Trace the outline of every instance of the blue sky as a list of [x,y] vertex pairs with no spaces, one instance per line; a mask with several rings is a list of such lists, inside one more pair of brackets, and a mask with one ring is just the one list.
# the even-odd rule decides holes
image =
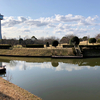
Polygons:
[[2,25],[2,35],[3,37],[6,36],[6,38],[17,38],[20,36],[23,38],[29,37],[29,38],[34,35],[35,36],[38,38],[42,37],[46,37],[55,36],[61,38],[66,35],[72,34],[76,35],[80,37],[87,36],[93,37],[100,33],[100,15],[99,11],[100,7],[100,0],[0,0],[0,12],[3,16],[4,14],[4,20],[1,21]]

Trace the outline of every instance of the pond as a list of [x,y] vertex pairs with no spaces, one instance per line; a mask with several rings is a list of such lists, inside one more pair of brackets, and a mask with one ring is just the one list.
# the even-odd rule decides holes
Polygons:
[[36,95],[44,100],[100,100],[100,58],[82,59],[60,59],[42,58],[24,58],[0,57],[0,61],[2,65],[6,65],[7,71],[5,75],[2,75],[3,78],[10,81],[15,84],[23,88]]

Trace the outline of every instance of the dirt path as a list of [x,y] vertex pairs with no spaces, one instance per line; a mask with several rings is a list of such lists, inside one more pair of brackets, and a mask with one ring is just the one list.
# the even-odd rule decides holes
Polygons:
[[42,99],[38,97],[23,89],[19,87],[18,86],[11,83],[7,81],[0,77],[0,100],[42,100]]

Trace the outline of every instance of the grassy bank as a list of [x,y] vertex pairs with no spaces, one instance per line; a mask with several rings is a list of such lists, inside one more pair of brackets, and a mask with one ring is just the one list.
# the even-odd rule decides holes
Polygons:
[[38,97],[23,89],[19,87],[18,86],[11,83],[5,80],[0,77],[0,100],[43,100]]
[[66,56],[73,56],[74,55],[71,48],[66,49],[62,48],[61,49],[57,48],[59,49],[53,48],[54,49],[40,48],[36,49],[38,48],[14,48],[12,49],[0,49],[0,55],[13,55],[26,56],[49,56],[53,55]]

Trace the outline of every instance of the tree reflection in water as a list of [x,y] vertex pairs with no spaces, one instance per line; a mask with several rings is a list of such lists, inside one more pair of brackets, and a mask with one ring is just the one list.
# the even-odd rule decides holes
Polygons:
[[10,71],[7,71],[6,76],[6,80],[10,82],[12,82],[10,81],[14,78],[13,77]]
[[100,66],[100,58],[93,58],[79,59],[58,59],[44,58],[30,58],[26,57],[28,58],[18,57],[14,57],[8,58],[10,57],[6,58],[8,57],[4,58],[5,57],[2,58],[1,56],[0,61],[3,62],[8,62],[6,63],[10,62],[9,65],[10,67],[14,67],[18,65],[17,64],[21,62],[21,65],[23,62],[23,69],[26,70],[26,62],[39,63],[47,62],[51,62],[53,67],[57,67],[61,61],[63,63],[73,64],[77,64],[79,66],[88,66],[92,67],[96,66]]
[[88,66],[92,67],[96,66],[100,66],[100,58],[87,58],[83,59],[53,59],[52,62],[57,62],[55,63],[60,62],[71,64],[75,64],[76,65],[77,64],[79,66]]
[[88,66],[92,67],[96,66],[100,66],[100,58],[88,58],[84,59],[74,59],[66,61],[68,63],[74,64],[78,64],[78,66]]
[[60,63],[53,61],[55,62],[51,62],[53,67],[57,67],[59,64]]
[[6,77],[6,72],[2,73],[0,73],[0,77]]
[[20,69],[26,70],[27,67],[26,62],[27,61],[23,61],[11,60],[9,64],[10,67],[20,66],[22,68]]
[[10,64],[10,67],[13,67],[17,65],[17,62],[15,60],[11,60],[9,64]]

